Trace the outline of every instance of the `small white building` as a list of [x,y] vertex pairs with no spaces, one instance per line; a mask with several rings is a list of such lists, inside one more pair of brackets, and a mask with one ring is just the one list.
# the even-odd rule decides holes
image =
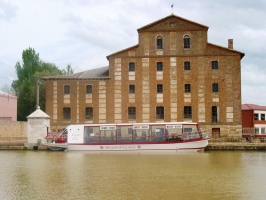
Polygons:
[[33,146],[37,144],[39,145],[43,143],[48,132],[50,127],[50,116],[49,116],[40,109],[40,107],[26,118],[28,118],[28,144]]

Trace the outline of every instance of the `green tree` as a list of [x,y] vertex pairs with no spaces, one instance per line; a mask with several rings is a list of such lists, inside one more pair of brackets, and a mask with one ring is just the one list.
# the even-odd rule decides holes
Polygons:
[[[40,60],[39,55],[33,48],[28,48],[22,52],[22,63],[17,62],[15,66],[16,72],[18,79],[12,82],[12,88],[16,91],[18,98],[18,110],[17,114],[18,118],[18,121],[26,121],[27,119],[26,117],[36,110],[36,92],[37,80],[44,76],[52,76],[59,75],[63,74],[61,70],[54,64],[50,63],[46,63]],[[39,87],[40,94],[39,99],[41,109],[45,111],[45,82],[41,82],[43,83]]]
[[64,69],[62,70],[62,74],[67,75],[73,74],[74,72],[74,71],[71,66],[71,64],[67,64],[66,70]]

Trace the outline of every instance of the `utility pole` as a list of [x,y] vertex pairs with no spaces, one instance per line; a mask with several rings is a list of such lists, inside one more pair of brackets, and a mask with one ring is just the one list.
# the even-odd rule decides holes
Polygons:
[[41,85],[40,78],[37,78],[36,85],[36,91],[37,89],[36,94],[36,109],[40,108],[39,107],[39,85]]

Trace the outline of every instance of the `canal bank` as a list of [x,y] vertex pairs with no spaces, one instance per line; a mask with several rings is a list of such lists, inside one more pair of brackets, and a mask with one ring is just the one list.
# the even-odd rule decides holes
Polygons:
[[[209,142],[208,146],[205,149],[205,151],[216,150],[266,150],[266,143],[259,143],[241,142]],[[29,146],[25,145],[26,143],[26,141],[0,141],[0,150],[46,150],[48,149],[47,146],[42,145],[36,146]]]
[[240,142],[209,142],[208,146],[205,149],[206,151],[211,150],[266,150],[266,143],[258,143]]

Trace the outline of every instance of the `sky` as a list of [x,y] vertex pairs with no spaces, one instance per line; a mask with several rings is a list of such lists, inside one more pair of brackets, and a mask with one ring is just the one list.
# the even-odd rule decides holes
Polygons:
[[106,56],[118,51],[138,44],[138,34],[137,29],[169,15],[174,14],[192,21],[208,26],[208,42],[225,47],[228,47],[228,39],[234,39],[234,49],[245,53],[245,57],[241,61],[242,103],[248,103],[260,105],[266,105],[266,7],[266,0],[260,0],[161,0],[55,0],[0,0],[0,89],[10,85],[12,81],[17,79],[15,68],[15,64],[22,61],[22,52],[30,47],[35,49],[42,61],[55,64],[60,69],[65,69],[70,63],[75,73],[109,65]]

